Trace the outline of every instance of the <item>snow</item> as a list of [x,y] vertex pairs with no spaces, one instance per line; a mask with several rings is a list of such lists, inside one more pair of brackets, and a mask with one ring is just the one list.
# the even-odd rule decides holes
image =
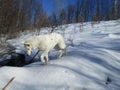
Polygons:
[[[49,53],[49,56],[50,60],[48,65],[42,65],[39,59],[39,56],[41,53],[35,58],[35,62],[31,64],[27,65],[23,67],[13,67],[5,66],[0,68],[0,90],[5,86],[12,77],[16,77],[15,78],[11,84],[7,87],[7,90],[120,90],[120,37],[120,27],[119,20],[117,21],[108,21],[99,23],[92,25],[90,24],[92,23],[83,23],[83,25],[79,24],[72,24],[60,26],[54,31],[60,33],[64,36],[67,46],[67,55],[63,55],[62,59],[57,59],[57,51],[53,50]],[[6,41],[8,42],[15,47],[16,47],[16,51],[20,52],[25,53],[25,51],[24,47],[21,42],[23,42],[28,39],[36,35],[49,33],[46,28],[42,28],[42,30],[35,33],[35,32],[27,34],[28,35],[21,34],[21,37]],[[108,76],[111,80],[110,84],[106,84]],[[35,54],[36,50],[35,49],[32,56]]]

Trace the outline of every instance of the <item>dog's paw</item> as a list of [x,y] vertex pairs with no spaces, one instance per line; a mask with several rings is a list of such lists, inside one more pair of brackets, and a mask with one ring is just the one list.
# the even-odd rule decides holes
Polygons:
[[59,56],[58,59],[59,59],[63,58]]

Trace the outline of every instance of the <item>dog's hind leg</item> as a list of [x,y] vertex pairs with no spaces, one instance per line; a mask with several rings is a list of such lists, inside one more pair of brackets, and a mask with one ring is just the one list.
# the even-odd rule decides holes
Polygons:
[[64,51],[60,50],[59,51],[58,59],[60,59],[62,56],[63,52]]

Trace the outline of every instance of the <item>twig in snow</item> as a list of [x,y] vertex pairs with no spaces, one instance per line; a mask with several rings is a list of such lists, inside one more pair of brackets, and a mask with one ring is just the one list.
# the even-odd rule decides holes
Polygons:
[[29,63],[32,63],[34,59],[39,52],[39,49],[37,52],[30,61]]
[[15,78],[16,77],[12,77],[8,83],[6,84],[2,90],[6,90],[7,88]]

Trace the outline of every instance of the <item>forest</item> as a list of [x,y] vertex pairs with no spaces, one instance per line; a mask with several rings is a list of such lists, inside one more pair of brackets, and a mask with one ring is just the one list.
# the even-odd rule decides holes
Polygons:
[[[0,0],[0,36],[2,35],[6,35],[6,34],[10,35],[11,38],[15,37],[17,34],[18,33],[22,31],[29,30],[39,29],[42,27],[50,27],[64,24],[77,23],[89,22],[98,21],[102,21],[115,20],[119,18],[120,18],[120,0],[77,0],[77,2],[73,4],[65,5],[66,0],[54,0],[55,7],[54,13],[53,11],[51,15],[47,14],[42,5],[41,0]],[[62,7],[64,8],[61,8]]]

